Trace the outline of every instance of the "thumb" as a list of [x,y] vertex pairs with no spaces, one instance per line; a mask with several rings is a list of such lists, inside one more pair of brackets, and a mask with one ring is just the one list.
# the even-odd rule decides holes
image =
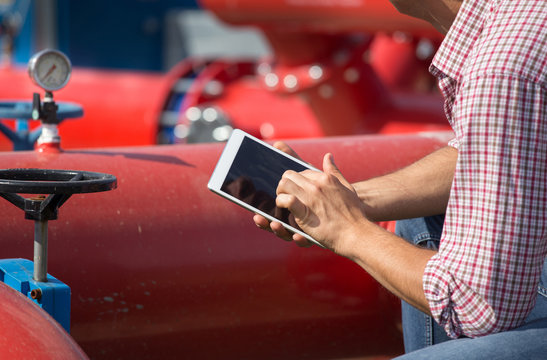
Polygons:
[[333,156],[331,153],[327,153],[324,157],[323,162],[323,171],[328,174],[335,176],[343,185],[347,187],[352,188],[351,184],[346,180],[334,162]]

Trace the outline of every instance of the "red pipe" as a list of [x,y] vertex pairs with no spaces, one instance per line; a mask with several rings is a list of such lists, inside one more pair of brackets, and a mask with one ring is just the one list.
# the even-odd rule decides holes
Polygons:
[[300,0],[199,0],[202,6],[211,11],[225,22],[236,25],[256,25],[267,31],[311,32],[334,33],[360,31],[374,32],[379,31],[407,31],[417,35],[426,35],[439,34],[431,25],[423,21],[401,14],[386,0],[354,0],[332,1]]
[[[172,80],[160,73],[117,71],[75,68],[68,86],[54,93],[56,101],[73,102],[83,106],[84,114],[82,118],[64,120],[59,127],[59,133],[61,137],[61,148],[151,145],[156,144],[159,114]],[[17,67],[0,67],[0,100],[31,102],[33,92],[44,92],[30,81],[26,69]],[[0,133],[0,151],[12,150],[12,144]],[[37,127],[39,122],[31,120],[31,128]]]
[[[345,1],[271,0],[262,1],[244,0],[202,0],[201,4],[222,20],[233,25],[252,25],[262,30],[272,48],[274,56],[270,62],[264,61],[259,67],[258,77],[264,90],[274,92],[287,97],[298,97],[308,105],[325,136],[374,133],[382,132],[388,125],[393,130],[391,114],[401,111],[386,85],[392,89],[415,91],[418,82],[423,94],[422,76],[427,69],[425,62],[416,61],[416,41],[396,48],[387,46],[385,37],[380,36],[381,44],[374,46],[373,35],[380,32],[394,33],[398,32],[416,37],[425,36],[436,39],[441,35],[427,23],[398,13],[396,9],[385,0],[370,1],[350,0]],[[432,123],[445,122],[440,105]],[[408,116],[423,124],[423,120],[412,114]],[[386,78],[387,82],[377,74],[376,69]]]
[[87,357],[78,345],[63,329],[57,322],[23,295],[0,282],[0,320],[3,330],[0,335],[0,358],[13,360],[34,359],[66,360],[87,359]]
[[[85,150],[73,150],[59,153],[9,152],[0,153],[0,168],[40,168],[85,170],[114,174],[118,179],[118,188],[110,192],[74,195],[60,208],[58,220],[49,222],[49,273],[70,286],[72,291],[72,335],[91,358],[111,359],[250,358],[272,359],[339,358],[399,354],[402,348],[398,301],[353,263],[319,248],[301,249],[256,228],[248,212],[208,191],[206,184],[222,149],[222,144],[207,144]],[[291,145],[306,159],[319,166],[324,152],[331,151],[341,170],[350,181],[379,175],[404,165],[443,145],[446,141],[445,136],[369,136],[290,141]],[[2,257],[32,257],[33,225],[18,208],[0,198]]]

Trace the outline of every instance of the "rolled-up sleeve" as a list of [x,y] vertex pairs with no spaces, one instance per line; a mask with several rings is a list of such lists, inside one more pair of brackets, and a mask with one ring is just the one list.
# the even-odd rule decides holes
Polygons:
[[538,281],[547,249],[546,232],[547,206],[547,131],[546,116],[547,102],[544,84],[528,77],[494,73],[470,78],[459,90],[452,109],[458,154],[458,159],[439,251],[427,264],[423,278],[424,291],[434,318],[451,337],[465,336],[476,337],[513,328],[521,324],[534,305]]

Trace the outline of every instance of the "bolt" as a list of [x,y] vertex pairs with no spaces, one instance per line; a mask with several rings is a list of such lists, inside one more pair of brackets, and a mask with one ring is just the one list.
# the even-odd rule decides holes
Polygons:
[[218,112],[213,108],[212,107],[208,107],[203,111],[202,116],[205,121],[210,122],[217,120],[218,116]]
[[296,88],[298,84],[298,80],[296,76],[291,74],[284,76],[283,83],[287,89],[294,89]]
[[278,85],[279,80],[277,76],[278,75],[272,74],[274,73],[270,73],[266,75],[264,79],[265,82],[268,87],[274,87]]
[[42,292],[41,289],[37,288],[32,290],[31,289],[30,297],[34,300],[40,300],[42,296]]
[[190,107],[185,111],[185,115],[188,120],[192,122],[196,121],[200,119],[202,115],[201,109],[200,109],[197,107]]
[[309,68],[308,73],[311,79],[317,80],[320,79],[323,75],[323,69],[318,65],[314,65]]

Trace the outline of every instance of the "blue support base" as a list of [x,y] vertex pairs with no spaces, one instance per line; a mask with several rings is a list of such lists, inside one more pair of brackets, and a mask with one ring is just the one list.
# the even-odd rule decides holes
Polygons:
[[[49,314],[68,332],[70,332],[70,299],[71,293],[69,287],[49,274],[47,276],[47,282],[36,282],[33,278],[34,263],[26,259],[4,259],[0,261],[0,281],[1,281],[28,297]],[[30,296],[32,292],[34,296]]]

